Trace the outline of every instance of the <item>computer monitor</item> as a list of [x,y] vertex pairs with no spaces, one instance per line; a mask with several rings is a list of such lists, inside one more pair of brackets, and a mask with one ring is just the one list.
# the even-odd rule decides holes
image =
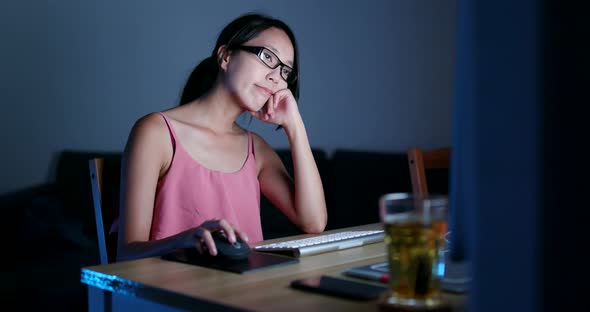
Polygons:
[[472,95],[468,92],[464,92],[459,95],[456,101],[453,113],[452,140],[451,147],[452,149],[449,173],[448,177],[449,181],[449,188],[448,192],[449,200],[449,246],[451,259],[455,261],[462,261],[468,259],[470,254],[469,245],[473,235],[469,235],[469,222],[466,220],[473,220],[474,207],[476,207],[475,199],[473,194],[477,194],[476,185],[479,184],[474,181],[476,164],[475,149],[477,140],[472,130],[474,127],[474,120],[463,117],[472,115],[474,108],[468,101]]

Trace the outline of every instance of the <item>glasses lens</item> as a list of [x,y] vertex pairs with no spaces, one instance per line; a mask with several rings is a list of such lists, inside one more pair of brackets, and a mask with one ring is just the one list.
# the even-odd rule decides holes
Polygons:
[[282,64],[280,73],[283,79],[288,83],[293,83],[298,78],[293,70],[282,63],[276,55],[275,53],[263,47],[258,54],[259,58],[270,68],[274,69]]
[[272,68],[276,68],[279,64],[279,62],[278,58],[274,53],[269,50],[265,48],[263,49],[262,49],[259,55],[260,59],[267,65]]
[[296,75],[292,69],[285,66],[283,66],[281,70],[281,75],[284,80],[289,83],[293,83],[296,79],[297,78]]

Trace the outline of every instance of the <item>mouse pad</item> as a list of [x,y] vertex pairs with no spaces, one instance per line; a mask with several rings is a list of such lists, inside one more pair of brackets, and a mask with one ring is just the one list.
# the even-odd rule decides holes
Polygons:
[[176,251],[163,255],[161,259],[196,265],[214,269],[238,273],[245,273],[269,268],[281,265],[294,264],[300,261],[296,258],[292,258],[280,255],[265,253],[261,253],[253,251],[248,255],[248,258],[241,260],[227,260],[216,257],[199,254],[196,250],[191,248]]

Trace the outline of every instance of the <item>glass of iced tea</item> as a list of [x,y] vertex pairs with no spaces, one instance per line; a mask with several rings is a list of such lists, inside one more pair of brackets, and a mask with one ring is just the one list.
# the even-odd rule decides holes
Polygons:
[[386,302],[390,304],[420,307],[438,306],[441,302],[440,292],[441,288],[441,280],[444,274],[445,263],[444,256],[446,245],[448,198],[443,195],[419,195],[408,193],[389,193],[380,197],[379,202],[380,217],[385,231],[385,240],[389,262],[391,295]]

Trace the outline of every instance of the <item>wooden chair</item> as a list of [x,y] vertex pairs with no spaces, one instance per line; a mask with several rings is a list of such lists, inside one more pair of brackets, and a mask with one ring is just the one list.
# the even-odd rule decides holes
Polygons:
[[118,214],[119,200],[120,170],[121,164],[119,156],[110,158],[103,157],[93,158],[89,160],[89,166],[96,225],[100,259],[101,264],[106,264],[114,262],[116,258],[117,242],[117,233],[111,233],[110,229]]
[[414,194],[428,194],[428,186],[426,176],[426,170],[431,169],[449,169],[451,156],[451,151],[449,147],[440,148],[427,151],[423,151],[420,147],[412,147],[407,152],[409,167],[412,185],[412,190]]

